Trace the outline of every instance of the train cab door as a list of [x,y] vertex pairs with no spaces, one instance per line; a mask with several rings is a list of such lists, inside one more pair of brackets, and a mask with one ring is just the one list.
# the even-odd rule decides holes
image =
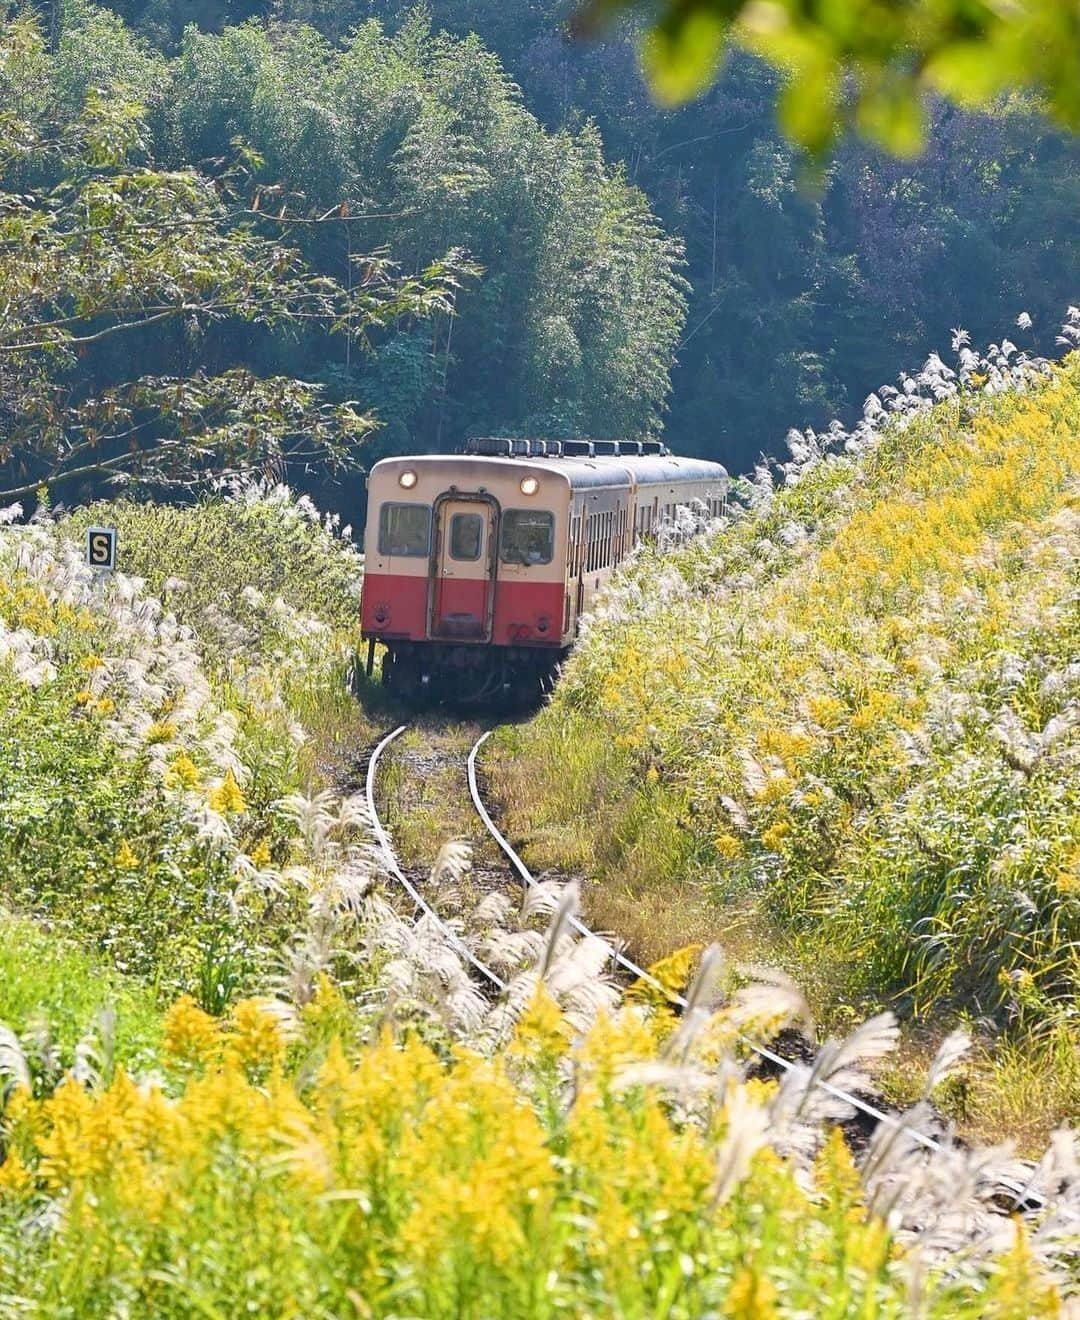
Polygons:
[[461,495],[454,493],[437,500],[431,568],[429,630],[432,638],[470,642],[489,642],[492,632],[499,506],[493,497],[487,494]]

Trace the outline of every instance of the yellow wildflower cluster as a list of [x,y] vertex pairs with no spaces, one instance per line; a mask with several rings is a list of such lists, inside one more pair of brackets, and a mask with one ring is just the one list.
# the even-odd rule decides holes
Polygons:
[[268,867],[272,861],[272,853],[268,842],[265,838],[259,840],[251,850],[249,856],[253,865],[260,869]]
[[227,1021],[221,1022],[200,1008],[190,996],[184,996],[171,1007],[165,1017],[163,1033],[163,1048],[166,1055],[174,1064],[184,1069],[204,1070],[228,1061],[250,1075],[262,1075],[280,1066],[286,1057],[287,1039],[280,1012],[274,1001],[256,998],[242,1000],[235,1004]]
[[122,870],[131,870],[136,869],[140,866],[139,858],[127,840],[123,839],[118,848],[114,859],[117,867]]
[[94,617],[86,608],[75,607],[62,600],[53,600],[41,586],[27,581],[22,573],[17,572],[11,581],[0,581],[0,620],[14,628],[23,628],[41,637],[56,637],[61,629],[69,629],[76,633],[86,633],[95,627]]
[[211,790],[209,796],[209,803],[211,808],[224,814],[239,814],[247,811],[247,803],[230,767],[226,772],[222,783]]
[[740,856],[744,850],[741,840],[735,835],[729,832],[723,832],[714,838],[714,847],[719,856],[728,860],[732,860]]
[[201,772],[193,760],[185,752],[179,752],[169,763],[165,778],[166,787],[190,789],[197,787],[201,780]]
[[[738,1143],[737,1118],[768,1103],[770,1086],[739,1083],[739,1104],[722,1104],[698,1124],[674,1117],[658,1092],[629,1080],[629,1069],[657,1061],[660,1037],[638,1008],[604,1019],[575,1046],[551,998],[539,991],[507,1052],[487,1058],[460,1046],[443,1059],[413,1034],[396,1041],[388,1030],[351,1058],[333,1038],[315,1068],[306,1052],[292,1075],[277,1014],[260,1001],[242,1001],[221,1023],[184,998],[166,1016],[163,1042],[176,1093],[154,1083],[138,1086],[120,1069],[108,1085],[91,1091],[70,1077],[44,1100],[16,1087],[3,1114],[0,1219],[54,1197],[66,1208],[48,1242],[48,1278],[63,1279],[67,1307],[173,1316],[172,1298],[198,1294],[209,1314],[252,1314],[272,1301],[276,1315],[348,1314],[351,1299],[363,1299],[369,1314],[658,1314],[677,1285],[685,1314],[803,1315],[838,1287],[853,1311],[901,1310],[907,1284],[895,1268],[902,1254],[885,1223],[866,1214],[851,1157],[838,1134],[825,1143],[809,1183],[767,1147],[743,1161],[718,1198],[718,1143]],[[995,1295],[1003,1317],[1047,1314],[1057,1295],[1020,1240]],[[986,1290],[938,1282],[925,1288],[926,1315],[975,1317]],[[559,1070],[536,1072],[536,1060],[568,1055],[576,1083],[568,1102]],[[671,976],[685,978],[692,957],[683,951]],[[34,1283],[21,1258],[23,1296]]]
[[773,755],[780,759],[789,773],[795,773],[799,764],[813,748],[813,740],[805,731],[798,729],[785,730],[775,729],[764,729],[758,735],[758,748],[763,755]]
[[627,999],[645,1002],[666,1004],[674,1001],[675,996],[685,991],[704,948],[700,943],[694,943],[676,950],[666,957],[653,963],[646,969],[651,980],[638,979],[629,986],[626,992]]
[[166,1015],[163,1030],[163,1047],[166,1055],[180,1064],[201,1067],[214,1058],[219,1047],[221,1035],[218,1022],[214,1017],[200,1009],[190,996],[184,996],[173,1005]]
[[781,819],[775,822],[764,830],[761,835],[761,842],[764,847],[772,851],[779,851],[785,838],[791,833],[791,825],[789,821]]

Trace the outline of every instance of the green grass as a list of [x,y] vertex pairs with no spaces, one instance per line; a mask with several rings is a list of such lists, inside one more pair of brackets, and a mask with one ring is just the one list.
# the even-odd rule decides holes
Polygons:
[[147,1071],[157,1063],[162,1015],[153,991],[135,978],[122,976],[100,959],[94,958],[71,942],[35,922],[0,911],[0,1021],[29,1044],[32,1060],[54,1050],[54,1071],[72,1067],[78,1042],[101,1035],[103,1013],[113,1013],[114,1061],[133,1075]]

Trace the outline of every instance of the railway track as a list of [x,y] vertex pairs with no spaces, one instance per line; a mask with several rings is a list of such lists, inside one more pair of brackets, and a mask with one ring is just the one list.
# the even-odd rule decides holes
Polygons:
[[[366,799],[375,835],[387,869],[421,911],[443,931],[447,940],[493,993],[503,994],[509,983],[481,961],[453,929],[436,912],[405,873],[395,853],[391,838],[377,811],[376,788],[380,759],[384,753],[410,726],[402,724],[385,735],[371,752],[366,771]],[[535,888],[539,883],[495,823],[482,796],[476,762],[481,749],[492,733],[489,729],[476,740],[466,758],[468,784],[472,805],[487,834],[493,839],[515,875],[526,888]],[[865,1097],[846,1091],[821,1078],[814,1080],[816,1086],[851,1109],[864,1124],[889,1126],[928,1151],[940,1152],[948,1148],[940,1139],[913,1128],[898,1115],[869,1102]],[[665,988],[654,976],[625,955],[612,941],[593,931],[577,917],[571,914],[568,924],[580,935],[602,942],[614,967],[653,986],[682,1009],[690,1007],[686,998]],[[994,1182],[1010,1200],[1009,1211],[1036,1212],[1046,1206],[1045,1198],[1032,1187],[1006,1175],[995,1175]],[[806,1066],[801,1060],[790,1059],[741,1032],[739,1041],[769,1069],[785,1073]]]

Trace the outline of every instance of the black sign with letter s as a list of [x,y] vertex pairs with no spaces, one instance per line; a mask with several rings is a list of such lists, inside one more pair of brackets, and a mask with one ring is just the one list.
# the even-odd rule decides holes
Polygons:
[[115,528],[92,527],[87,530],[86,539],[86,552],[87,564],[93,568],[111,570],[115,568],[117,535]]

